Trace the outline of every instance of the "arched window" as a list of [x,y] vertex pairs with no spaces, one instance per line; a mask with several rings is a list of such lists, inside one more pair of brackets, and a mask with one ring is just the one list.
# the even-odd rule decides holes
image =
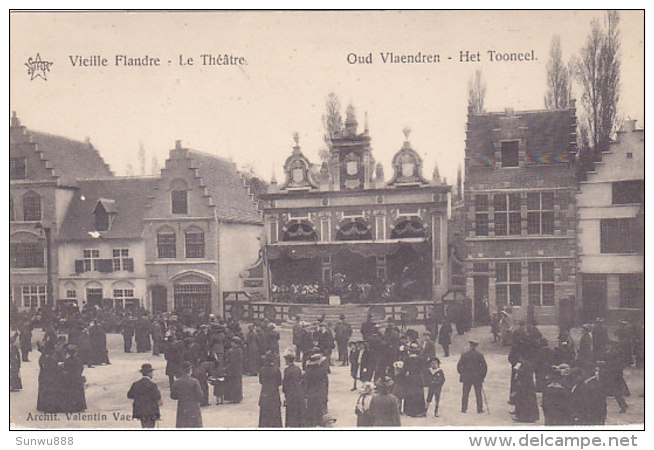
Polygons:
[[176,235],[174,230],[168,228],[164,228],[157,232],[157,258],[176,258]]
[[40,221],[42,216],[41,213],[41,197],[35,192],[30,191],[23,195],[23,217],[25,221]]
[[339,224],[339,229],[337,233],[337,240],[372,240],[371,227],[365,219],[360,217],[356,218],[346,219]]
[[197,228],[192,228],[185,231],[185,250],[186,258],[204,258],[205,253],[204,238],[204,232]]
[[293,220],[284,227],[282,238],[283,241],[315,241],[318,239],[312,223],[306,220]]
[[171,210],[172,214],[188,214],[188,188],[186,182],[183,180],[175,180],[170,184],[171,190]]

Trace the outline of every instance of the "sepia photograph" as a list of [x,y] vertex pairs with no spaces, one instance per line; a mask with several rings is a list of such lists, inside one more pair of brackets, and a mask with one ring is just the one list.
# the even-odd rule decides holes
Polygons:
[[438,10],[62,11],[11,10],[9,14],[9,405],[9,430],[351,429],[645,430],[645,143],[645,10]]

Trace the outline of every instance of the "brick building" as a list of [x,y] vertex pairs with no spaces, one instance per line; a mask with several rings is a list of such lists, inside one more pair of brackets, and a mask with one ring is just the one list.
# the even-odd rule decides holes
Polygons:
[[576,222],[575,199],[576,184],[573,163],[576,151],[576,125],[575,108],[573,104],[570,108],[558,110],[516,111],[509,109],[502,112],[478,113],[468,112],[466,136],[464,197],[466,224],[466,295],[473,300],[473,314],[478,318],[484,318],[499,307],[511,305],[517,320],[535,318],[538,323],[555,323],[558,318],[558,307],[561,301],[571,299],[576,294]]
[[628,121],[617,134],[616,140],[611,142],[608,150],[601,155],[601,161],[594,164],[594,170],[587,173],[586,180],[580,183],[577,195],[579,273],[578,296],[581,300],[582,317],[587,321],[599,317],[606,317],[612,321],[620,319],[642,319],[644,309],[644,180],[645,176],[644,153],[644,129],[636,129],[636,121]]

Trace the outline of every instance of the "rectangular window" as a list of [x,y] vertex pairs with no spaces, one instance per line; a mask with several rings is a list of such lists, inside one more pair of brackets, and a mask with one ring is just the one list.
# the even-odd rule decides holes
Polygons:
[[276,244],[278,241],[278,223],[275,221],[271,221],[269,224],[269,234],[268,238],[269,240],[269,244]]
[[644,246],[644,236],[642,222],[636,218],[621,218],[619,219],[602,219],[600,222],[600,249],[601,253],[636,253],[643,250]]
[[544,192],[542,193],[529,193],[527,197],[527,207],[528,211],[527,216],[528,234],[551,235],[554,233],[554,192]]
[[488,236],[488,212],[489,208],[488,195],[475,195],[475,236]]
[[494,194],[494,228],[496,236],[517,235],[521,234],[520,194]]
[[25,195],[23,198],[23,215],[25,221],[40,221],[42,217],[41,208],[41,200],[40,196],[36,195]]
[[11,157],[10,160],[10,180],[21,180],[26,178],[26,170],[25,157]]
[[188,214],[187,194],[187,190],[176,190],[171,192],[172,208],[172,214]]
[[386,238],[385,227],[385,217],[383,216],[376,216],[376,239],[378,240],[382,240]]
[[528,267],[529,297],[529,304],[536,306],[554,306],[554,262],[529,262]]
[[645,190],[644,180],[627,180],[629,181],[612,182],[612,204],[632,204],[643,203]]
[[497,305],[504,305],[521,306],[521,267],[520,263],[495,263],[496,289],[496,301]]
[[83,252],[84,270],[85,272],[92,271],[99,271],[99,262],[100,254],[98,249],[84,249]]
[[186,232],[185,234],[186,258],[204,258],[204,232]]
[[76,290],[67,290],[66,293],[66,298],[69,299],[76,299]]
[[127,263],[126,259],[129,259],[129,249],[125,248],[120,249],[112,249],[113,263],[113,271],[128,270]]
[[289,212],[289,220],[309,220],[309,212],[307,211],[305,212]]
[[10,245],[10,257],[11,267],[18,268],[45,268],[44,259],[44,249],[42,245],[37,243],[14,243]]
[[643,274],[621,274],[619,277],[620,303],[620,308],[638,308],[642,309],[644,306],[644,281]]
[[508,142],[501,142],[501,155],[502,167],[519,167],[519,141],[510,141]]
[[46,302],[46,285],[25,285],[22,289],[22,303],[24,307],[31,308],[31,307],[38,308],[44,306]]
[[157,252],[158,258],[176,258],[176,235],[173,233],[169,233],[157,233]]
[[134,298],[134,293],[133,289],[114,289],[113,292],[113,297],[116,299],[123,299]]
[[328,218],[324,218],[322,219],[321,220],[321,241],[326,242],[330,241],[330,222]]

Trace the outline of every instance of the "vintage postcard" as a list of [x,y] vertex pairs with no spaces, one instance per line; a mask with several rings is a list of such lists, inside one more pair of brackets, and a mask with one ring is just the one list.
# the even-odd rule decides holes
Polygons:
[[581,429],[585,427],[644,429],[644,372],[644,11],[145,11],[10,11],[9,223],[10,263],[10,430],[289,428],[462,428]]

